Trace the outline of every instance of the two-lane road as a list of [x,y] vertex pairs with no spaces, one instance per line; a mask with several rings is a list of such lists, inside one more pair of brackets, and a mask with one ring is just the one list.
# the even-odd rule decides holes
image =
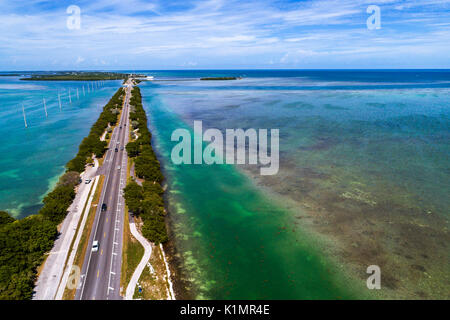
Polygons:
[[[81,273],[80,283],[76,293],[76,300],[110,300],[121,299],[120,292],[120,280],[124,218],[124,201],[121,190],[126,186],[127,164],[127,157],[125,147],[128,141],[129,103],[132,88],[129,84],[126,88],[126,97],[119,125],[113,130],[109,149],[106,154],[104,163],[100,171],[105,177],[104,183],[93,226],[91,232],[88,246]],[[93,241],[98,241],[99,245],[98,251],[92,251]],[[107,205],[107,211],[102,211],[103,202]]]

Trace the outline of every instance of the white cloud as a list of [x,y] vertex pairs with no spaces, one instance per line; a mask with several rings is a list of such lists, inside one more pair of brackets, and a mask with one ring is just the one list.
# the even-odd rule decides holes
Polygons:
[[[306,59],[315,63],[334,61],[337,65],[369,55],[387,59],[403,54],[405,48],[416,46],[417,50],[410,51],[409,58],[424,62],[430,60],[430,49],[441,54],[440,59],[444,59],[442,50],[449,49],[449,34],[446,28],[450,17],[448,4],[450,0],[430,0],[426,2],[415,0],[311,0],[293,3],[264,0],[245,2],[234,0],[190,1],[183,3],[183,9],[173,6],[172,2],[137,0],[120,1],[116,0],[78,1],[82,12],[82,26],[80,30],[67,30],[66,25],[67,15],[62,7],[51,10],[41,11],[34,7],[37,1],[27,1],[28,7],[20,2],[0,2],[0,68],[7,66],[1,63],[14,55],[20,57],[16,62],[23,65],[23,69],[33,68],[37,61],[45,65],[57,60],[61,66],[83,64],[83,68],[101,65],[116,66],[121,63],[126,66],[132,61],[142,67],[176,66],[193,67],[185,57],[194,57],[197,66],[233,67],[232,62],[244,58],[254,66],[264,67],[270,60],[274,65],[288,63],[301,67]],[[382,9],[382,29],[369,33],[365,26],[367,4],[379,4]],[[396,10],[400,5],[404,10]],[[112,65],[108,61],[117,61]]]

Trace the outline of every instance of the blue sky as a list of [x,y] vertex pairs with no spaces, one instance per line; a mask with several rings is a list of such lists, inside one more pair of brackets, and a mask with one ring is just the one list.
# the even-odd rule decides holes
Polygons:
[[[219,0],[185,1],[171,0],[114,0],[62,1],[26,0],[20,1],[0,0],[0,69],[5,70],[170,69],[289,68],[450,68],[450,0],[306,0],[302,1],[268,0],[251,1]],[[381,11],[381,29],[372,30],[367,29],[366,22],[370,15],[366,11],[369,5],[378,5]],[[81,27],[75,30],[67,27],[68,14],[65,10],[71,5],[77,5],[81,10]]]

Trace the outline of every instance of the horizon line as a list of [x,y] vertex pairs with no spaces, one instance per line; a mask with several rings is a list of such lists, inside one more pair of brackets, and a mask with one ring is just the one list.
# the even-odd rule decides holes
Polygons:
[[0,73],[9,72],[81,72],[104,72],[145,71],[277,71],[281,70],[290,71],[397,71],[422,70],[445,71],[450,71],[450,68],[216,68],[179,69],[161,69],[132,68],[128,69],[54,69],[26,70],[0,70]]

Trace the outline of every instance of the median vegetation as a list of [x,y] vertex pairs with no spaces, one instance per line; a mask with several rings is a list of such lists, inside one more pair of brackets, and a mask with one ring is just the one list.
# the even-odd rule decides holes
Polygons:
[[142,105],[142,99],[139,87],[134,87],[130,101],[130,118],[133,128],[136,132],[137,139],[127,144],[126,149],[129,157],[133,160],[135,167],[135,173],[137,177],[144,180],[142,186],[134,181],[129,183],[124,190],[124,195],[126,203],[130,212],[137,216],[141,217],[143,222],[142,233],[149,241],[157,244],[166,242],[168,239],[164,216],[165,214],[163,195],[163,190],[160,184],[163,179],[159,162],[151,146],[151,134],[147,126],[147,117]]
[[38,214],[32,215],[25,218],[16,220],[6,212],[0,210],[0,300],[18,300],[31,299],[39,265],[44,261],[45,253],[51,250],[58,234],[57,227],[64,219],[75,196],[75,188],[80,182],[80,173],[84,171],[87,160],[94,154],[98,157],[102,157],[106,149],[106,143],[101,141],[100,138],[107,127],[116,124],[120,108],[122,108],[123,92],[121,87],[104,108],[96,123],[92,127],[90,133],[81,143],[77,156],[66,165],[67,170],[65,174],[61,176],[56,186],[43,200],[43,205]]

